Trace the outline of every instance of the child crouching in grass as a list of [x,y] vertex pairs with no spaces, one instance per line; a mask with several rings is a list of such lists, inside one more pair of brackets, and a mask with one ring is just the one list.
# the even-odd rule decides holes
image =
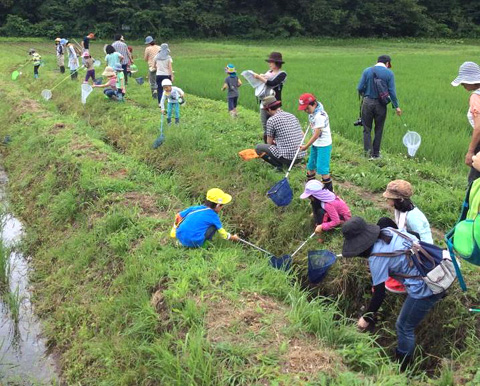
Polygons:
[[215,233],[218,232],[222,238],[238,242],[239,238],[237,235],[232,235],[226,231],[223,227],[218,214],[226,204],[230,203],[232,199],[230,195],[217,188],[213,188],[208,191],[204,205],[194,206],[188,208],[176,215],[175,222],[170,234],[171,237],[176,238],[183,246],[193,248],[202,247],[206,240],[211,240]]
[[107,82],[104,84],[99,85],[93,84],[92,87],[97,88],[106,88],[104,91],[106,98],[117,101],[118,100],[117,93],[118,92],[117,87],[117,80],[115,71],[111,67],[107,66],[102,74],[102,76],[104,76],[108,78]]
[[159,105],[159,106],[163,115],[165,111],[165,101],[167,98],[167,123],[170,124],[172,115],[172,109],[175,109],[175,123],[179,125],[180,113],[180,104],[183,104],[184,92],[180,88],[173,86],[170,79],[164,79],[161,84],[163,89],[163,93]]
[[227,96],[228,108],[229,113],[233,117],[237,117],[237,106],[239,94],[238,89],[242,84],[241,80],[237,76],[235,66],[232,64],[228,64],[226,68],[225,67],[225,71],[229,76],[225,80],[221,90],[223,91],[228,88]]

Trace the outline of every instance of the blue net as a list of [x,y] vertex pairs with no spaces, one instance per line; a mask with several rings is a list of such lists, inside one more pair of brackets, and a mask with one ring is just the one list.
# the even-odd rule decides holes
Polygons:
[[293,193],[287,179],[288,178],[284,178],[276,184],[267,192],[267,196],[278,206],[286,206],[292,201],[293,197]]
[[284,270],[286,271],[290,269],[292,262],[292,258],[291,256],[287,254],[288,255],[284,255],[281,257],[272,256],[270,259],[270,263],[274,268]]
[[101,85],[103,80],[103,79],[102,77],[98,77],[100,78],[96,78],[94,81],[94,84],[97,85]]
[[326,275],[331,265],[333,265],[336,260],[336,255],[328,250],[317,250],[313,251],[308,251],[308,275],[310,282],[315,284],[321,282]]

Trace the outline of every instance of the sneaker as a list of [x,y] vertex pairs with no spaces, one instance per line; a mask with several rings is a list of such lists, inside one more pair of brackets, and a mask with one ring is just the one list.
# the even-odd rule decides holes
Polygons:
[[385,284],[385,288],[389,291],[393,293],[400,294],[404,294],[407,292],[405,286],[400,282],[391,277],[390,277],[386,280]]

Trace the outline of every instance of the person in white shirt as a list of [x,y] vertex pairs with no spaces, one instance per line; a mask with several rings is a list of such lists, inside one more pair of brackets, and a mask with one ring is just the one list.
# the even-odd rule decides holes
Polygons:
[[180,106],[183,102],[184,93],[183,90],[177,87],[173,86],[170,79],[163,80],[161,85],[163,90],[162,97],[160,101],[160,106],[162,114],[166,113],[165,112],[165,101],[167,98],[167,123],[171,124],[172,110],[175,109],[175,124],[179,124],[180,114]]
[[333,192],[333,185],[330,173],[330,164],[332,148],[332,140],[328,114],[325,111],[323,106],[316,98],[313,94],[305,93],[300,96],[298,110],[305,111],[309,116],[309,126],[312,132],[312,136],[306,144],[301,146],[300,150],[307,150],[311,145],[312,149],[307,166],[307,181],[315,179],[317,173],[321,175],[322,181],[324,188]]

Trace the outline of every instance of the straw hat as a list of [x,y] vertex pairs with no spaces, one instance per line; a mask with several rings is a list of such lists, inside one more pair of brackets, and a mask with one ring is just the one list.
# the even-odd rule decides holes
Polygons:
[[411,185],[408,181],[402,180],[394,180],[389,183],[384,193],[383,192],[383,197],[390,199],[406,199],[410,198],[413,194],[413,190]]
[[103,76],[107,76],[107,77],[111,76],[115,76],[115,72],[112,67],[108,66],[107,66],[102,74]]
[[342,255],[345,257],[353,257],[357,256],[372,246],[378,238],[380,231],[380,226],[372,224],[367,224],[363,218],[355,216],[343,224],[342,229],[344,240],[342,251]]
[[461,84],[480,84],[480,66],[473,62],[464,62],[459,68],[459,73],[457,77],[450,84],[455,87]]

